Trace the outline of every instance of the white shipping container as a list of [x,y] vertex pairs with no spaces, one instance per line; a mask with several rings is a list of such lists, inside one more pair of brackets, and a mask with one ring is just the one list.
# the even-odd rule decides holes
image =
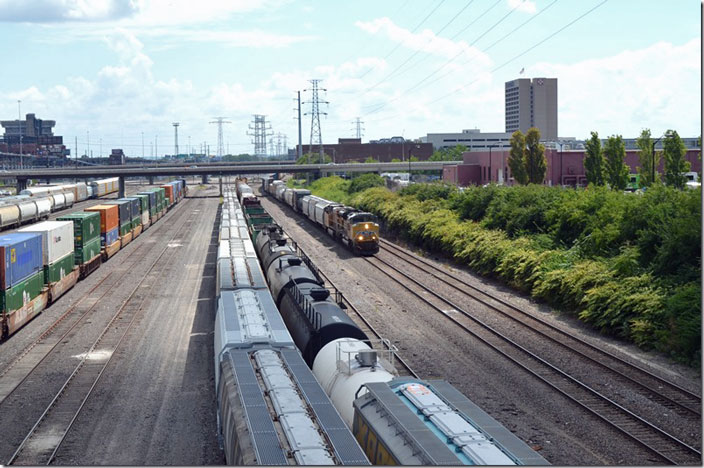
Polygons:
[[45,221],[28,226],[19,230],[19,232],[26,232],[41,233],[43,240],[43,262],[45,266],[53,263],[69,254],[74,253],[74,234],[72,221]]
[[141,215],[141,217],[142,225],[145,226],[150,222],[150,214],[148,210],[145,210]]

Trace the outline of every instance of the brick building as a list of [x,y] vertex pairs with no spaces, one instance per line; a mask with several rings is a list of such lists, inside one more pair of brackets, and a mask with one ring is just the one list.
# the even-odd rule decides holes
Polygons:
[[[390,162],[395,158],[405,161],[411,156],[417,158],[422,161],[429,159],[433,152],[433,145],[430,143],[419,143],[408,141],[401,143],[361,143],[361,139],[357,138],[339,138],[337,144],[323,144],[324,153],[331,157],[334,163],[359,162],[364,162],[367,158],[371,158],[380,162]],[[303,145],[303,154],[310,153],[318,154],[319,149],[317,145]]]
[[[463,154],[463,163],[456,166],[446,166],[443,171],[443,180],[460,186],[475,185],[483,185],[491,182],[513,184],[508,164],[509,154],[508,150],[487,151],[467,152]],[[555,149],[546,149],[545,154],[547,161],[545,184],[550,185],[582,186],[586,185],[586,179],[584,165],[585,150],[573,150],[559,151]],[[700,148],[687,148],[686,159],[691,165],[690,171],[701,172],[702,163],[699,159]],[[636,173],[640,164],[637,150],[626,150],[625,162],[629,167],[629,173]],[[664,170],[664,161],[662,157],[657,170],[662,174]]]

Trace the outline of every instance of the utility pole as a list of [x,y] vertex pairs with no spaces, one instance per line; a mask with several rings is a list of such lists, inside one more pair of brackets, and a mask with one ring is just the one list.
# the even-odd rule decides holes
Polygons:
[[217,157],[222,158],[224,152],[223,137],[223,132],[222,127],[223,123],[233,123],[230,121],[226,121],[224,117],[215,117],[216,120],[209,122],[218,124],[218,152]]
[[75,136],[75,143],[74,141],[75,147],[75,156],[74,156],[76,167],[77,165],[78,153],[77,136]]
[[91,158],[90,151],[90,141],[89,132],[87,129],[87,157]]
[[144,149],[144,132],[141,132],[142,146],[142,159],[143,161],[145,156]]
[[174,138],[175,138],[174,143],[174,157],[177,157],[179,153],[178,140],[178,126],[181,124],[178,122],[173,122],[172,124],[174,127],[174,133],[175,131]]
[[154,158],[157,159],[158,159],[158,135],[155,135],[155,147]]
[[322,80],[318,79],[308,80],[312,84],[311,93],[312,91],[311,108],[311,112],[304,115],[312,115],[311,126],[311,134],[310,143],[312,151],[313,144],[317,142],[319,149],[319,161],[323,163],[323,156],[324,152],[323,147],[322,135],[320,123],[320,114],[327,115],[325,112],[320,112],[320,103],[329,104],[329,101],[321,101],[318,96],[319,90],[325,91],[327,89],[319,88],[319,84]]
[[23,123],[21,119],[21,100],[18,100],[18,124],[20,135],[19,139],[20,145],[19,150],[20,148],[20,168],[23,169],[23,150],[22,146],[23,140],[23,136],[22,131]]

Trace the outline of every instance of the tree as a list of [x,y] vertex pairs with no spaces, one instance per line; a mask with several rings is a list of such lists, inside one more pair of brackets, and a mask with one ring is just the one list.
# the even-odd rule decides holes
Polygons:
[[525,137],[524,162],[528,178],[528,183],[541,184],[544,182],[547,165],[547,161],[544,153],[545,149],[544,145],[540,144],[540,131],[536,128],[530,128],[527,132]]
[[626,155],[625,148],[621,135],[616,135],[608,138],[603,150],[605,162],[605,173],[606,179],[610,186],[614,190],[624,190],[628,184],[629,166],[625,164],[624,160]]
[[512,175],[515,181],[523,185],[528,184],[528,176],[524,162],[525,138],[523,134],[519,129],[512,134],[510,141],[511,147],[508,163]]
[[332,158],[328,154],[323,154],[323,159],[321,160],[319,153],[305,153],[301,157],[297,159],[296,164],[324,164],[332,162]]
[[[651,136],[651,131],[648,129],[643,129],[640,136],[635,142],[639,149],[639,158],[640,166],[637,171],[640,175],[640,185],[647,187],[660,180],[659,173],[655,170],[655,179],[653,182],[653,146]],[[655,152],[654,161],[655,167],[658,167],[660,160],[662,154]]]
[[375,159],[370,156],[364,160],[364,163],[378,163],[379,161]]
[[668,130],[665,134],[663,145],[663,153],[665,160],[665,180],[666,184],[676,188],[681,189],[685,187],[687,179],[684,173],[690,170],[690,163],[685,159],[686,153],[686,148],[684,144],[676,131],[672,130]]
[[452,147],[448,148],[444,148],[436,151],[430,156],[429,161],[459,161],[463,160],[463,153],[468,151],[467,147],[463,145],[459,145]]
[[601,148],[601,143],[596,132],[591,132],[591,138],[587,140],[585,144],[586,148],[586,152],[584,162],[586,179],[588,184],[600,185],[604,185],[604,160]]

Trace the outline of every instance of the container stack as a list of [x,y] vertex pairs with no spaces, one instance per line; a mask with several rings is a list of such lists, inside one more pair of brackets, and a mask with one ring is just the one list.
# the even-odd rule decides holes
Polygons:
[[119,211],[118,206],[112,205],[96,205],[83,210],[87,212],[98,212],[100,215],[100,228],[101,248],[107,259],[118,250],[120,246],[119,239]]
[[136,196],[146,196],[148,199],[149,215],[151,224],[153,224],[157,221],[158,217],[158,213],[159,209],[158,208],[157,194],[155,191],[149,190],[147,191],[139,192]]
[[132,223],[131,202],[123,199],[119,199],[117,200],[104,202],[104,205],[114,205],[118,207],[119,229],[119,233],[121,244],[123,247],[132,240]]
[[[73,222],[69,221],[44,221],[24,228],[19,231],[21,233],[36,233],[41,235],[42,241],[44,284],[49,286],[59,282],[69,275],[73,273],[75,264],[74,249],[74,235]],[[78,275],[72,282],[74,285]],[[64,292],[69,288],[66,288],[61,291]]]
[[138,236],[142,231],[142,205],[140,199],[137,197],[126,197],[118,200],[125,200],[130,202],[131,216],[132,217],[131,224],[133,234],[133,238]]
[[76,212],[56,218],[60,221],[73,221],[74,249],[75,264],[79,266],[87,264],[100,255],[101,241],[100,235],[101,231],[101,217],[99,213],[95,212]]
[[42,235],[38,233],[12,233],[0,237],[0,255],[3,261],[0,267],[0,302],[7,326],[10,333],[14,331],[42,309],[29,311],[14,320],[7,317],[27,305],[43,292],[44,282]]
[[151,216],[149,200],[149,195],[141,193],[134,196],[140,200],[141,219],[142,229],[145,230],[150,226],[151,222]]

